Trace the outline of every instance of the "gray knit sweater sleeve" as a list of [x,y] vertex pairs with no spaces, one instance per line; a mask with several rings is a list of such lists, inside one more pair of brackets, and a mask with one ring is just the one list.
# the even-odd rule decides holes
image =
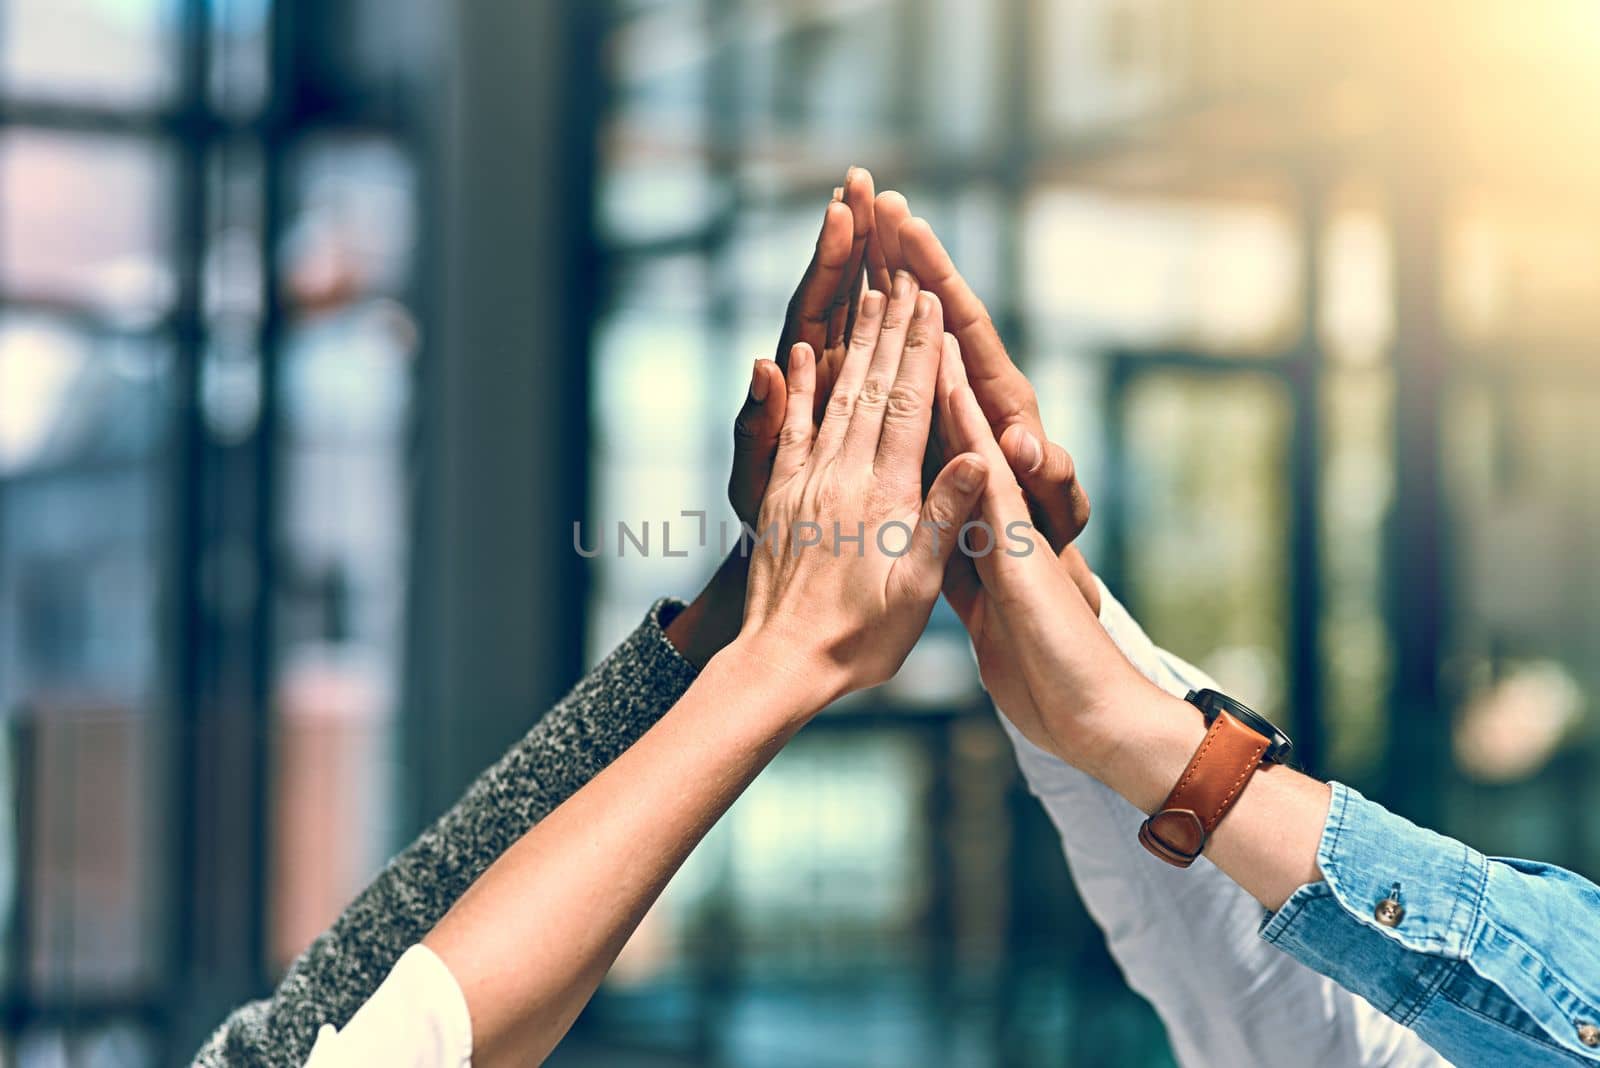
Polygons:
[[197,1055],[196,1066],[301,1066],[322,1023],[342,1026],[374,991],[403,952],[422,938],[481,872],[525,832],[623,752],[680,698],[696,673],[668,641],[662,628],[678,606],[658,601],[644,622],[494,765],[483,773],[452,808],[397,856],[291,967],[271,997],[234,1010]]

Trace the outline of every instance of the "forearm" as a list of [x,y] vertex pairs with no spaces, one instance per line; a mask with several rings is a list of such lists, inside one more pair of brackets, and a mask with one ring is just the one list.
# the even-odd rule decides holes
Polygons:
[[[1270,1064],[1286,1049],[1297,1049],[1306,1068],[1434,1068],[1443,1063],[1436,1053],[1368,1003],[1257,937],[1262,915],[1260,904],[1204,857],[1186,871],[1156,861],[1136,840],[1142,813],[1103,784],[1027,741],[1006,723],[1024,778],[1054,824],[1082,903],[1106,936],[1108,948],[1132,988],[1152,1004],[1165,1026],[1179,1065]],[[1098,619],[1118,650],[1148,680],[1172,696],[1218,685],[1201,670],[1157,646],[1109,590],[1099,587]],[[1230,996],[1241,989],[1254,991],[1246,1003]]]
[[476,1064],[536,1062],[552,1050],[595,989],[633,929],[695,845],[813,709],[790,688],[763,681],[761,665],[737,645],[714,658],[680,702],[637,743],[507,851],[462,898],[423,943],[436,951],[459,981],[471,1012]]
[[322,1024],[343,1025],[378,986],[402,953],[426,934],[482,871],[513,842],[632,744],[686,691],[696,672],[668,642],[659,619],[675,607],[664,602],[653,608],[647,620],[470,787],[459,802],[395,858],[292,966],[270,999],[243,1007],[230,1016],[195,1058],[198,1065],[302,1065]]
[[[1231,810],[1211,835],[1205,856],[1267,908],[1276,910],[1301,886],[1321,879],[1315,857],[1328,810],[1329,792],[1327,785],[1284,766],[1263,766],[1249,779]],[[1179,779],[1207,733],[1201,713],[1187,702],[1146,685],[1118,710],[1115,723],[1099,716],[1085,743],[1097,756],[1086,770],[1147,814],[1156,812]]]

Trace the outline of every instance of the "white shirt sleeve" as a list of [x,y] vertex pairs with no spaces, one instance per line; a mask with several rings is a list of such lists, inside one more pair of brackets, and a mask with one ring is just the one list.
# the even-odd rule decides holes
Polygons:
[[[1163,1021],[1178,1062],[1186,1068],[1294,1064],[1308,1068],[1435,1068],[1449,1064],[1419,1038],[1357,997],[1257,937],[1264,915],[1262,907],[1203,856],[1187,871],[1163,864],[1136,842],[1143,814],[1107,787],[1030,743],[1001,715],[1026,782],[1055,825],[1076,886],[1130,986],[1152,1004]],[[1121,651],[1152,682],[1180,698],[1191,689],[1218,688],[1201,671],[1157,647],[1101,583],[1101,622]]]
[[303,1068],[364,1068],[378,1064],[392,1068],[470,1068],[472,1051],[471,1023],[466,1000],[454,976],[436,954],[420,943],[405,951],[383,982],[341,1030],[324,1023]]

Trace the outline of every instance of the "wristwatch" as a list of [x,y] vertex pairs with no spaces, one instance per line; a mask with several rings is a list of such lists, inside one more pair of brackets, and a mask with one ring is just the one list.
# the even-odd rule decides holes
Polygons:
[[1190,691],[1185,699],[1201,710],[1209,730],[1175,786],[1158,811],[1145,820],[1138,833],[1139,841],[1155,856],[1178,867],[1188,867],[1200,856],[1213,830],[1231,808],[1253,774],[1261,764],[1291,764],[1292,742],[1279,728],[1249,708],[1215,690]]

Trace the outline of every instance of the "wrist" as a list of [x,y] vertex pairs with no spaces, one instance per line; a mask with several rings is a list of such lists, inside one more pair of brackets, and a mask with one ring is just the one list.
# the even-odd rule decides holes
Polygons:
[[1198,708],[1149,684],[1125,688],[1114,701],[1103,703],[1074,727],[1076,734],[1072,754],[1062,758],[1108,786],[1147,814],[1156,811],[1175,785],[1207,733],[1204,718]]
[[741,633],[713,656],[705,671],[723,675],[742,692],[755,698],[754,704],[763,714],[773,716],[790,730],[797,730],[836,698],[841,689],[829,682],[829,674],[822,665],[812,663],[762,634]]

